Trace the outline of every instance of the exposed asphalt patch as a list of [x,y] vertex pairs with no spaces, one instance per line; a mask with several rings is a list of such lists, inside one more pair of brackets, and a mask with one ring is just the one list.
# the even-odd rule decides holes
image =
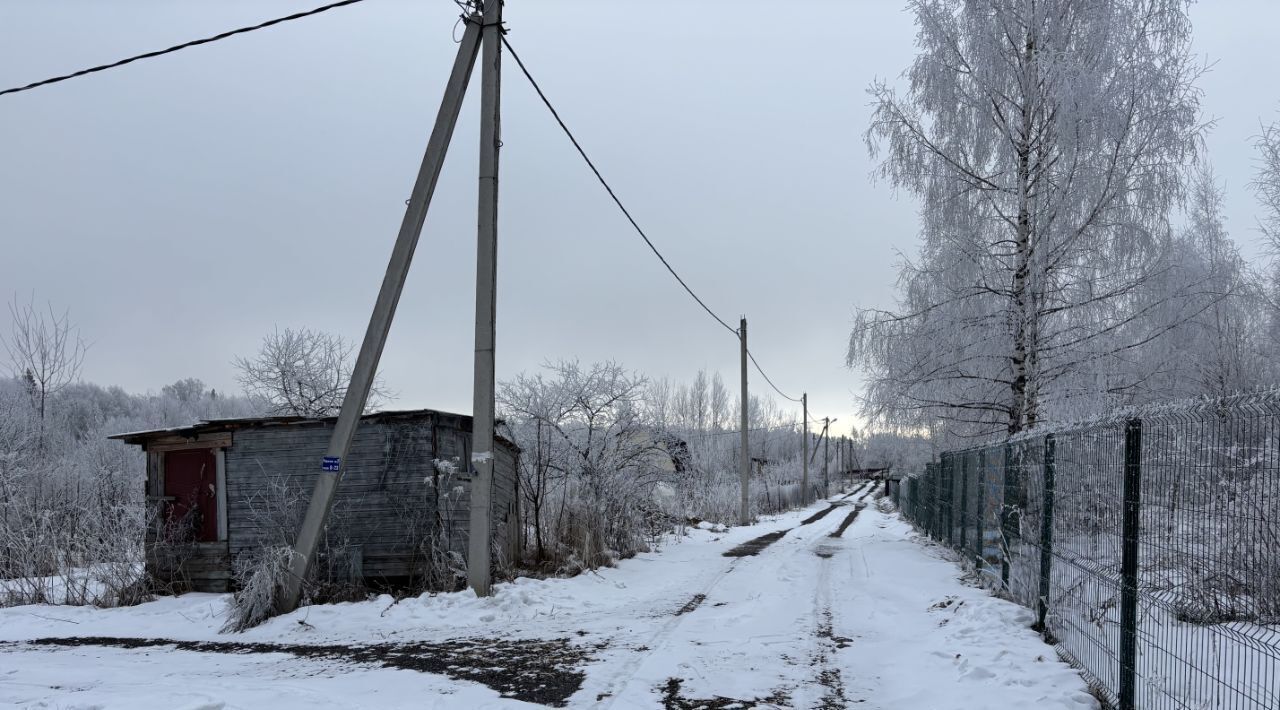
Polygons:
[[675,677],[668,679],[665,685],[660,687],[664,710],[729,710],[748,709],[760,707],[770,707],[789,706],[791,697],[784,691],[779,689],[766,698],[755,698],[747,700],[717,696],[707,699],[692,699],[681,696],[683,680]]
[[824,689],[824,694],[817,706],[820,710],[843,710],[848,707],[848,700],[846,696],[841,671],[837,668],[826,667],[818,674],[818,682]]
[[741,557],[757,555],[760,551],[783,537],[783,536],[792,529],[786,529],[766,534],[753,539],[739,545],[723,553],[724,557]]
[[835,538],[840,538],[846,530],[856,519],[858,515],[866,506],[866,504],[860,504],[846,516],[836,531],[832,532],[828,537]]
[[[787,529],[765,534],[741,544],[723,553],[724,557],[737,557],[754,556],[766,547],[785,536],[792,529]],[[798,527],[811,524],[821,519],[843,505],[838,503],[831,503],[829,507],[815,513],[802,521]]]
[[445,675],[454,679],[478,682],[499,692],[502,696],[555,707],[564,707],[571,696],[581,688],[586,675],[577,668],[591,659],[590,648],[571,645],[567,639],[463,639],[434,643],[343,645],[276,644],[244,642],[209,642],[107,637],[39,638],[26,643],[33,645],[75,647],[82,646],[102,646],[132,649],[166,647],[195,652],[237,654],[284,653],[307,659],[334,660]]
[[836,504],[832,504],[827,508],[817,512],[802,521],[800,524],[802,526],[811,524],[821,519],[834,510],[839,506]]
[[811,664],[818,667],[817,683],[824,688],[824,695],[815,707],[821,710],[840,710],[849,706],[849,701],[845,693],[844,683],[840,669],[829,664],[829,658],[831,654],[850,645],[852,641],[848,638],[835,636],[833,632],[833,618],[830,609],[824,609],[817,630],[817,637],[822,640],[821,648]]
[[864,500],[870,495],[880,488],[879,484],[873,483],[865,488],[861,496],[859,496],[858,500]]
[[816,635],[820,638],[830,642],[834,645],[836,649],[842,649],[847,647],[852,644],[852,639],[841,636],[835,636],[833,630],[833,618],[830,609],[825,609],[822,614],[822,618],[818,626]]
[[698,593],[674,613],[677,616],[692,612],[706,599],[706,594]]

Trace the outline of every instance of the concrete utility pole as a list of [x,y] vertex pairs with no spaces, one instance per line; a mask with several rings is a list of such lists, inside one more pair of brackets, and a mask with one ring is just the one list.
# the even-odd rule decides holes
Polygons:
[[829,480],[829,444],[830,440],[829,431],[829,427],[831,419],[824,417],[824,442],[824,460],[823,471],[824,493],[826,497],[830,497]]
[[473,406],[472,480],[470,490],[470,522],[468,560],[468,584],[477,596],[483,597],[491,595],[491,571],[490,550],[495,412],[495,356],[496,274],[500,124],[500,85],[502,0],[484,0],[483,9],[479,193]]
[[365,407],[377,368],[455,126],[478,51],[480,35],[479,18],[472,16],[468,21],[403,219],[345,395],[344,400],[317,477],[305,516],[293,549],[294,553],[280,599],[276,600],[279,612],[287,612],[296,608],[300,600],[302,585],[311,567],[331,509],[335,493],[345,467],[345,461]]
[[739,520],[739,525],[748,525],[750,521],[749,497],[750,475],[750,464],[748,422],[748,371],[747,320],[742,316],[740,323],[741,394],[740,431],[740,470],[741,498]]
[[808,425],[807,392],[802,394],[803,447],[802,460],[802,503],[806,506],[809,502],[809,434]]
[[843,435],[840,440],[836,441],[836,483],[840,482],[840,478],[845,475],[845,440]]

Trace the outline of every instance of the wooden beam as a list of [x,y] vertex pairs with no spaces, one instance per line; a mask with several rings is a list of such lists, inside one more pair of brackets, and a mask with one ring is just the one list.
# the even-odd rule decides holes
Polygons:
[[228,540],[228,520],[227,485],[225,459],[225,452],[223,448],[217,448],[214,452],[215,457],[216,485],[216,493],[215,498],[217,509],[217,536],[219,541],[224,542]]
[[144,445],[145,451],[158,453],[169,451],[208,448],[226,448],[232,446],[232,434],[228,432],[203,435],[192,438],[175,435],[163,436],[147,441]]

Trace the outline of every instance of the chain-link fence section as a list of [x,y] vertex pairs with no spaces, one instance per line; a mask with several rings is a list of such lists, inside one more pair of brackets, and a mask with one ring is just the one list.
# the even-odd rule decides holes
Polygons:
[[985,583],[1035,612],[1036,627],[1067,661],[1079,667],[1104,701],[1122,710],[1280,709],[1280,393],[1236,397],[1053,432],[1021,435],[998,444],[947,453],[890,488],[904,516],[936,540],[957,550]]

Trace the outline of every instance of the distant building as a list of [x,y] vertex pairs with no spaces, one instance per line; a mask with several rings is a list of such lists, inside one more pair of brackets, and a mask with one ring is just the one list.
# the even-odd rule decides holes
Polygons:
[[[150,521],[146,542],[148,571],[155,579],[198,591],[227,591],[233,586],[232,563],[267,546],[292,544],[335,423],[335,418],[271,417],[207,421],[188,427],[121,434],[111,437],[143,448],[146,453],[146,491]],[[375,413],[363,417],[347,458],[318,562],[329,570],[340,568],[369,587],[451,586],[453,580],[440,569],[459,569],[465,560],[469,522],[471,417],[429,410]],[[517,446],[499,437],[495,443],[493,539],[495,566],[512,561],[519,552],[517,497]]]

